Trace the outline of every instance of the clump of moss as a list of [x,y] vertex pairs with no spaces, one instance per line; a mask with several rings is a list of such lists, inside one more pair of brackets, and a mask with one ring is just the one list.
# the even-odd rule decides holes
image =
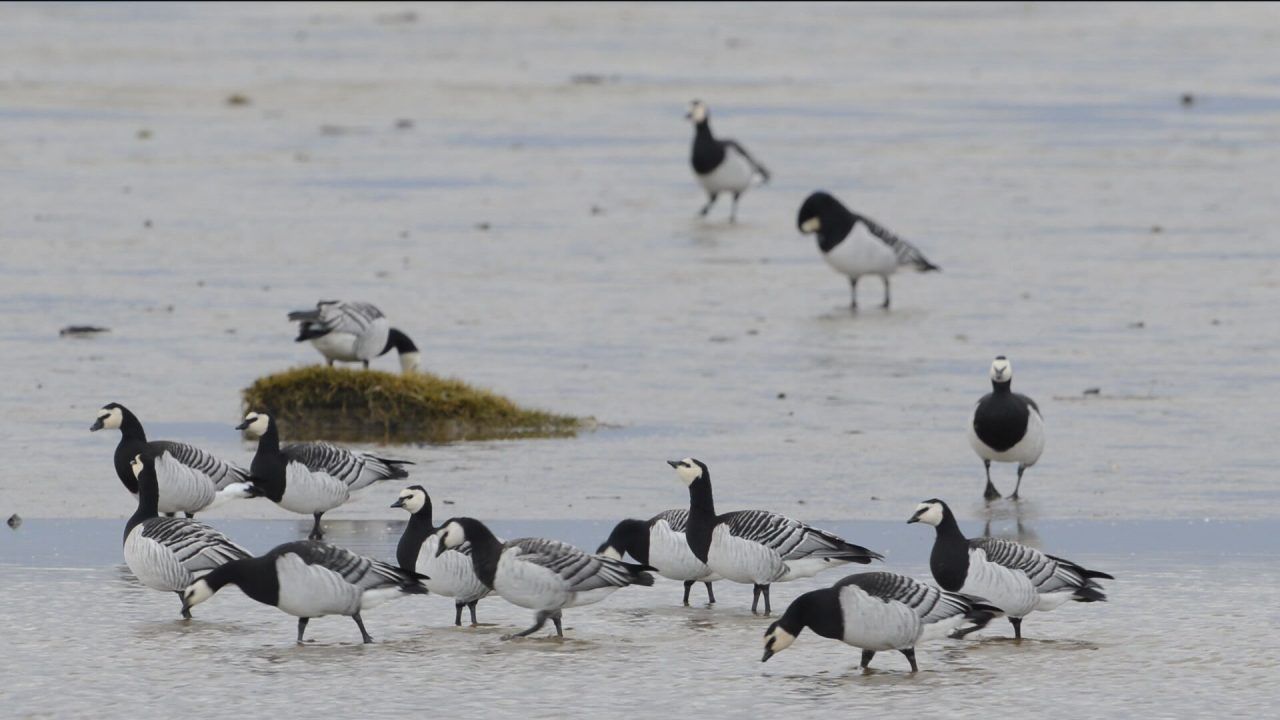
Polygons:
[[441,442],[542,437],[570,437],[588,425],[582,419],[522,408],[500,395],[471,386],[459,380],[439,377],[428,373],[396,374],[371,370],[310,366],[281,372],[258,379],[242,393],[246,410],[263,411],[275,417],[288,439],[357,442]]

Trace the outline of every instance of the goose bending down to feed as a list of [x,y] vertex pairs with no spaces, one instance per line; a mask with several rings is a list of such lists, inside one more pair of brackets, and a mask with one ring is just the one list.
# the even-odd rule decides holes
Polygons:
[[391,508],[404,508],[411,514],[397,547],[396,557],[400,567],[406,572],[415,572],[428,577],[424,582],[431,593],[454,599],[456,612],[455,625],[461,626],[463,607],[469,609],[472,626],[478,625],[476,613],[477,602],[491,591],[477,576],[472,561],[470,543],[465,543],[449,551],[437,554],[439,539],[435,532],[440,529],[432,525],[432,502],[426,490],[420,484],[403,489]]
[[296,342],[310,341],[331,367],[335,361],[360,362],[366,370],[371,360],[396,349],[403,373],[417,372],[420,362],[419,350],[410,338],[398,329],[391,327],[388,318],[376,307],[370,303],[329,300],[321,300],[314,310],[290,311],[288,319],[300,323]]
[[[1092,603],[1107,600],[1097,579],[1114,579],[1111,575],[1085,568],[1075,563],[1012,541],[994,538],[966,539],[949,507],[938,498],[922,502],[907,522],[927,524],[936,527],[936,536],[930,558],[930,567],[935,581],[946,590],[980,598],[1001,610],[1009,619],[1014,628],[1016,638],[1021,639],[1021,621],[1031,612],[1052,610],[1068,601]],[[965,634],[981,628],[984,623],[960,632]]]
[[213,508],[229,500],[250,497],[247,471],[188,444],[169,441],[148,441],[144,428],[136,416],[125,406],[113,402],[102,407],[90,430],[119,429],[122,435],[114,453],[114,466],[118,477],[127,490],[136,497],[138,493],[138,485],[131,463],[140,453],[155,457],[155,470],[159,489],[158,512],[170,515],[182,511],[189,518],[196,514]]
[[807,592],[795,599],[779,619],[770,625],[764,636],[763,662],[790,646],[806,626],[820,636],[837,640],[862,649],[861,666],[866,669],[877,651],[899,650],[907,659],[912,672],[918,671],[914,648],[920,640],[945,636],[968,621],[984,624],[1000,612],[997,608],[918,582],[911,578],[891,572],[870,572],[847,576],[831,587]]
[[620,560],[627,553],[641,564],[654,569],[660,576],[684,583],[683,605],[689,605],[690,593],[694,583],[704,582],[709,604],[715,604],[715,598],[712,583],[719,578],[703,562],[693,555],[685,535],[689,513],[682,509],[671,509],[658,514],[648,520],[624,519],[617,524],[606,541],[599,546],[597,553]]
[[732,139],[717,139],[712,133],[709,123],[709,108],[699,100],[693,100],[686,116],[694,125],[695,133],[691,151],[691,163],[694,174],[708,196],[708,201],[700,211],[700,215],[706,216],[722,192],[729,192],[732,196],[730,223],[736,222],[736,214],[739,198],[749,188],[757,177],[764,183],[769,181],[770,175],[767,169],[748,153],[742,145]]
[[1043,422],[1038,406],[1033,399],[1011,391],[1012,369],[1010,361],[1004,356],[999,356],[992,362],[990,373],[993,390],[978,401],[969,425],[968,435],[971,446],[983,461],[987,480],[984,496],[988,501],[1002,497],[991,481],[990,468],[992,462],[1017,463],[1017,483],[1010,499],[1017,500],[1024,471],[1035,464],[1041,456],[1045,443]]
[[264,413],[249,412],[237,428],[259,438],[257,451],[251,465],[250,473],[255,493],[267,497],[281,507],[292,512],[312,515],[315,521],[309,539],[318,540],[323,536],[320,523],[323,514],[348,502],[353,493],[381,480],[406,478],[409,474],[400,466],[413,463],[409,461],[388,459],[365,452],[348,450],[324,442],[306,442],[280,446],[278,429],[274,418]]
[[[126,564],[142,584],[153,589],[175,593],[181,597],[183,591],[197,579],[225,563],[250,557],[249,553],[215,529],[197,521],[179,518],[162,518],[157,515],[159,491],[154,454],[144,453],[135,456],[131,464],[138,490],[138,508],[126,525],[123,536],[123,553]],[[184,601],[181,615],[188,620],[191,616]]]
[[851,308],[857,310],[857,281],[864,275],[876,275],[882,279],[884,287],[883,309],[890,307],[890,275],[905,267],[924,272],[941,270],[938,266],[930,262],[917,247],[870,219],[852,212],[833,196],[825,192],[815,192],[804,201],[798,213],[797,226],[802,234],[815,234],[824,259],[832,269],[848,277],[851,289]]
[[436,552],[440,555],[469,541],[474,569],[480,580],[510,603],[536,611],[535,625],[504,639],[527,636],[541,629],[549,618],[553,621],[558,636],[563,638],[562,609],[599,602],[619,588],[634,585],[652,586],[654,579],[643,567],[600,555],[593,555],[560,541],[538,538],[522,538],[503,543],[481,522],[472,518],[458,517],[445,522],[438,533],[442,536]]
[[715,510],[709,471],[706,465],[692,457],[677,461],[667,461],[689,487],[690,507],[686,538],[692,553],[713,572],[730,581],[753,585],[752,613],[757,613],[759,601],[763,596],[766,616],[771,612],[769,589],[771,584],[810,577],[823,570],[849,563],[868,564],[882,555],[790,518],[765,510],[748,510],[719,514]]
[[298,617],[297,643],[303,643],[305,629],[310,619],[327,615],[351,616],[359,628],[364,644],[374,641],[363,625],[361,613],[383,602],[410,594],[423,594],[428,591],[420,582],[423,578],[403,571],[394,565],[355,554],[343,548],[316,541],[309,540],[285,543],[258,557],[251,557],[227,563],[193,583],[182,592],[184,608],[189,608],[207,600],[228,584],[235,584],[252,599]]

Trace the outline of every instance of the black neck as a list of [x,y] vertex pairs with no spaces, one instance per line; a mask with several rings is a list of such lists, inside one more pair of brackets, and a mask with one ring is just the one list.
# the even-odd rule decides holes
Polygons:
[[120,429],[122,436],[145,443],[147,439],[143,426],[136,416],[129,410],[122,406],[117,406],[121,413],[122,418]]
[[499,559],[503,549],[503,545],[489,529],[480,521],[470,518],[461,518],[456,521],[464,528],[466,538],[471,544],[471,556],[478,579],[488,587],[493,589]]
[[842,640],[844,636],[843,613],[839,604],[839,588],[825,588],[805,593],[799,597],[788,607],[779,623],[782,628],[793,635],[797,635],[807,626],[820,636],[831,639]]
[[248,596],[258,602],[274,606],[279,604],[279,581],[274,566],[275,558],[268,556],[229,561],[205,575],[203,579],[215,593],[228,584],[235,584]]
[[150,461],[146,461],[142,470],[136,480],[138,491],[138,505],[137,509],[126,525],[124,533],[125,538],[139,524],[149,519],[158,517],[158,484],[153,463]]
[[725,157],[725,150],[721,143],[713,137],[708,121],[704,120],[695,125],[695,135],[692,147],[691,162],[696,173],[704,175],[712,172],[722,163]]
[[432,524],[432,505],[428,496],[423,507],[417,512],[411,514],[397,547],[396,556],[399,567],[407,573],[414,574],[416,570],[417,560],[423,544],[437,529]]
[[936,528],[936,536],[930,559],[931,570],[935,579],[942,588],[954,592],[960,591],[966,578],[969,564],[968,543],[952,513],[948,507],[944,506],[942,520]]
[[606,547],[611,547],[621,554],[630,554],[638,563],[647,564],[649,560],[649,540],[650,524],[646,521],[635,519],[625,519],[616,525],[606,542],[599,547],[598,552],[603,552]]
[[999,382],[994,380],[992,382],[993,393],[999,395],[1011,393],[1011,380],[1003,382]]
[[819,247],[824,252],[828,252],[840,244],[849,234],[853,229],[857,221],[857,216],[838,203],[832,203],[820,216],[820,226],[817,236]]
[[250,471],[251,480],[272,502],[279,502],[283,498],[287,460],[280,451],[278,428],[274,417],[268,417],[268,428],[259,439],[257,450],[251,464]]
[[394,349],[401,355],[412,352],[418,352],[418,348],[408,336],[396,328],[391,328],[388,335],[388,342],[378,355],[383,355]]
[[708,470],[704,469],[701,477],[689,485],[690,505],[689,521],[686,530],[686,538],[692,552],[702,562],[706,562],[717,517],[715,510],[711,484]]

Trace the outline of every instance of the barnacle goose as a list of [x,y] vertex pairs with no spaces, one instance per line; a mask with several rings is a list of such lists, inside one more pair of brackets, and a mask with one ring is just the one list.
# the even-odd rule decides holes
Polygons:
[[999,609],[892,572],[870,572],[847,576],[831,587],[804,593],[795,599],[780,618],[765,631],[763,662],[790,646],[806,626],[821,636],[863,649],[860,666],[866,669],[877,651],[898,650],[907,658],[912,672],[918,671],[914,648],[920,640],[944,636],[957,629],[967,620],[983,624],[999,613]]
[[690,509],[686,538],[694,555],[718,575],[733,582],[753,584],[752,613],[757,612],[759,600],[763,595],[766,615],[771,612],[769,589],[772,583],[810,577],[825,569],[848,563],[868,564],[874,559],[884,559],[879,554],[848,542],[834,535],[778,514],[761,510],[746,510],[717,515],[714,506],[709,470],[705,464],[692,457],[668,462],[689,487]]
[[857,306],[856,286],[859,278],[865,275],[876,275],[882,278],[884,286],[883,309],[890,306],[890,275],[902,267],[910,267],[922,272],[935,271],[941,269],[926,258],[918,248],[866,217],[853,213],[831,194],[819,191],[811,194],[803,203],[798,213],[797,226],[802,234],[816,234],[819,248],[825,260],[833,269],[849,278],[852,296],[851,307],[856,310]]
[[[1087,569],[1073,562],[1043,553],[1026,545],[997,538],[965,539],[948,505],[939,499],[930,499],[919,505],[907,523],[921,522],[936,527],[936,536],[930,559],[930,566],[935,581],[946,590],[980,598],[1003,611],[1015,629],[1015,636],[1020,640],[1022,619],[1031,612],[1052,610],[1070,600],[1081,602],[1105,601],[1106,597],[1096,579],[1114,579],[1111,575]],[[980,625],[961,632],[961,635],[980,629]]]
[[736,222],[736,211],[740,195],[750,187],[755,177],[759,176],[762,183],[768,182],[770,175],[767,169],[750,155],[742,145],[731,139],[718,139],[713,136],[709,123],[709,111],[706,105],[698,100],[693,100],[686,116],[696,127],[691,153],[691,164],[695,175],[709,197],[708,201],[699,214],[705,217],[722,192],[732,193],[731,223]]
[[264,413],[249,412],[237,428],[259,438],[258,447],[250,469],[251,481],[257,494],[264,495],[283,508],[296,513],[314,515],[314,524],[309,539],[318,540],[323,536],[320,524],[322,513],[345,504],[353,493],[381,480],[405,478],[409,475],[401,466],[412,462],[384,458],[365,452],[348,450],[323,442],[296,443],[280,448],[278,429],[274,418]]
[[366,630],[361,617],[361,611],[407,594],[423,594],[427,592],[421,582],[422,578],[388,563],[355,554],[343,548],[312,540],[283,543],[262,556],[236,560],[223,565],[192,584],[182,592],[184,607],[189,608],[207,600],[227,584],[235,584],[252,599],[298,617],[297,643],[301,644],[306,626],[311,618],[329,615],[344,615],[352,617],[359,628],[365,644],[373,640]]
[[121,404],[112,402],[102,407],[90,430],[119,429],[122,434],[114,455],[114,464],[117,475],[127,490],[137,497],[139,488],[130,462],[139,454],[154,455],[159,489],[158,512],[171,515],[177,512],[185,512],[188,518],[232,499],[248,497],[248,471],[223,461],[200,449],[184,443],[168,441],[148,441],[142,424],[132,412]]
[[439,529],[432,525],[432,502],[426,490],[420,484],[403,489],[398,498],[390,507],[407,509],[410,516],[397,547],[396,557],[402,571],[420,573],[430,578],[424,582],[430,592],[455,599],[455,625],[461,626],[463,607],[469,608],[472,626],[477,626],[476,608],[478,601],[489,594],[490,590],[477,576],[471,560],[471,547],[467,542],[450,551],[437,554],[438,537],[435,533]]
[[[153,589],[177,593],[181,598],[182,591],[198,578],[227,562],[250,557],[250,553],[232,542],[220,532],[202,523],[188,519],[158,517],[159,492],[154,451],[137,454],[130,464],[138,490],[138,508],[126,525],[123,536],[123,551],[126,564],[141,583]],[[192,617],[184,601],[182,611],[184,619]]]
[[457,517],[446,521],[438,532],[441,537],[436,553],[440,555],[469,541],[474,569],[480,580],[510,603],[537,611],[535,624],[528,629],[502,639],[528,636],[542,628],[548,619],[553,620],[558,636],[563,637],[562,608],[598,603],[619,588],[634,584],[653,586],[653,577],[643,567],[600,555],[593,555],[560,541],[538,538],[522,538],[503,543],[481,522],[473,518]]
[[1004,356],[999,356],[992,362],[990,373],[993,391],[979,399],[968,427],[969,444],[984,462],[987,480],[984,498],[988,500],[999,499],[1001,495],[991,481],[990,468],[992,461],[1018,463],[1016,488],[1010,499],[1017,500],[1024,471],[1037,462],[1044,448],[1044,428],[1038,405],[1031,398],[1011,391],[1012,369],[1010,361]]
[[663,577],[684,583],[683,605],[689,605],[690,592],[695,582],[704,582],[709,604],[715,604],[715,598],[712,583],[720,578],[692,553],[685,536],[689,513],[683,509],[671,509],[658,514],[648,520],[624,519],[616,525],[605,542],[598,547],[597,553],[620,560],[627,553],[641,564],[652,568]]
[[321,300],[314,309],[289,312],[288,320],[300,322],[299,333],[296,342],[310,340],[315,348],[324,356],[331,367],[335,361],[361,362],[367,370],[371,359],[396,350],[404,373],[416,372],[420,361],[418,348],[406,334],[391,326],[384,314],[375,306],[369,303],[332,300]]

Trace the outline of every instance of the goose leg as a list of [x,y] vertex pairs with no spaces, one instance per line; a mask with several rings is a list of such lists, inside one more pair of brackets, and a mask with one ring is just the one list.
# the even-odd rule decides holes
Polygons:
[[756,583],[753,587],[753,595],[752,614],[758,614],[758,606],[759,600],[762,590],[762,586]]
[[544,626],[546,621],[551,617],[552,613],[545,611],[537,611],[535,618],[535,624],[529,628],[521,632],[503,636],[504,641],[519,637],[525,637],[540,630]]
[[562,638],[564,637],[562,625],[562,616],[561,611],[557,610],[551,618],[555,626],[558,637]]
[[335,360],[331,358],[327,359],[327,366],[329,367],[333,367],[335,362]]
[[298,622],[297,643],[301,645],[304,643],[303,637],[305,629],[310,619],[306,617],[299,617]]
[[471,623],[473,627],[478,626],[476,611],[478,600],[468,603],[468,608],[470,613]]
[[729,221],[731,224],[736,223],[736,214],[739,198],[741,193],[735,192],[732,196],[732,200],[730,220]]
[[869,664],[875,655],[877,651],[869,650],[863,650],[861,656],[861,661],[860,666],[865,669],[869,668]]
[[195,515],[195,513],[191,512],[184,512],[186,518],[189,519],[194,519]]
[[1017,471],[1017,482],[1015,486],[1015,490],[1010,497],[1011,500],[1019,500],[1019,493],[1020,485],[1024,472],[1026,468],[1023,464],[1019,464]]
[[857,311],[857,306],[856,285],[858,280],[857,277],[850,277],[851,297],[851,305],[850,303],[851,310]]
[[883,276],[884,288],[884,299],[882,305],[882,309],[889,309],[890,305],[890,280],[888,275]]
[[[456,609],[455,626],[461,626],[462,618],[462,614],[465,604],[466,603],[456,603],[455,606]],[[474,625],[474,619],[473,622]]]
[[991,460],[984,460],[984,465],[986,472],[987,483],[983,498],[988,501],[998,499],[1002,496],[1000,494],[993,484],[990,477],[990,470]]
[[683,605],[687,606],[691,605],[689,601],[691,589],[695,582],[691,580],[684,582]]
[[718,193],[709,193],[709,200],[701,209],[699,214],[705,217],[708,213],[718,198]]
[[367,632],[361,618],[360,613],[357,612],[352,616],[362,635],[363,642],[366,644],[372,643],[373,639]]
[[705,582],[708,598],[708,604],[715,604],[716,600],[715,599],[712,583],[710,582]]
[[918,668],[915,656],[914,648],[901,649],[900,652],[908,659],[912,673],[918,672]]
[[181,592],[175,591],[179,598],[183,603],[182,607],[181,616],[185,619],[193,619],[189,609],[186,605],[183,599],[183,593]]
[[314,513],[314,524],[309,536],[309,540],[320,540],[323,538],[323,534],[320,523],[321,521],[322,512]]
[[363,367],[363,369],[368,370],[369,368],[369,360],[366,359],[362,361]]
[[1015,639],[1022,640],[1021,629],[1022,618],[1016,618],[1010,617],[1009,620],[1013,626],[1015,630]]
[[765,585],[761,586],[765,604],[765,615],[767,616],[771,614],[770,596],[770,585]]

